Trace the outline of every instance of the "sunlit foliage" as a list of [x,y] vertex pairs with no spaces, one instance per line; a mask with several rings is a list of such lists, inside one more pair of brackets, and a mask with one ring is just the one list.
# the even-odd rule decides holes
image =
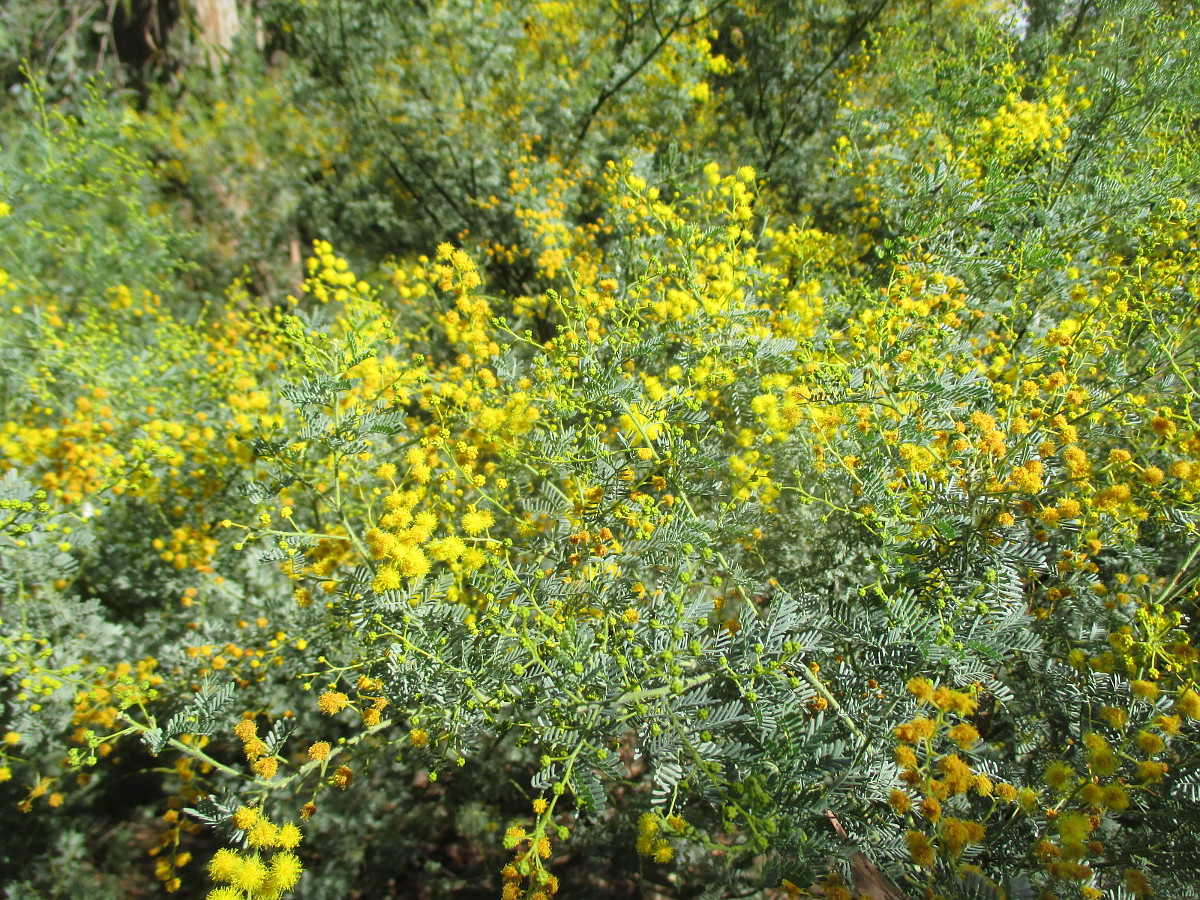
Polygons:
[[[502,896],[857,896],[888,882],[903,896],[1093,898],[1200,894],[1200,653],[1195,649],[1200,475],[1200,106],[1196,12],[1185,5],[1037,5],[697,0],[505,3],[266,0],[222,66],[179,55],[136,69],[135,94],[84,83],[62,46],[15,74],[0,159],[0,647],[4,657],[0,853],[13,897],[120,897],[156,891],[213,899],[354,896]],[[30,53],[38,3],[0,20]]]

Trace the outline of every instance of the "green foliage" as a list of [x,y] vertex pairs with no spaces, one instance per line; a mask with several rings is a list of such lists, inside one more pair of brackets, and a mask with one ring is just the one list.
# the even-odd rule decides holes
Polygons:
[[[6,687],[0,773],[5,868],[36,859],[5,886],[15,896],[118,896],[157,890],[215,899],[394,895],[402,880],[436,896],[780,896],[874,894],[867,868],[906,897],[1196,897],[1200,653],[1194,649],[1200,482],[1196,13],[1137,2],[1061,13],[1039,3],[1023,18],[989,5],[758,2],[324,3],[272,0],[226,62],[147,91],[140,108],[62,77],[62,111],[35,79],[22,90],[0,158],[0,641]],[[15,47],[47,10],[28,3],[2,20]]]
[[4,144],[0,188],[13,212],[0,221],[3,238],[3,266],[12,279],[66,303],[68,314],[88,303],[79,293],[120,279],[131,289],[176,294],[187,234],[174,225],[171,215],[155,202],[157,193],[153,168],[138,147],[138,117],[134,111],[111,106],[93,86],[78,117],[57,113],[35,87],[26,95],[19,126],[7,132]]

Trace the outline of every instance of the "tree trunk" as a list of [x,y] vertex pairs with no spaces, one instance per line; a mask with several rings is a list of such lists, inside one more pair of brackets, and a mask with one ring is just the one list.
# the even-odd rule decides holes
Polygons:
[[239,28],[239,19],[237,0],[190,0],[193,10],[194,21],[198,30],[198,41],[206,53],[210,66],[215,66],[227,56]]

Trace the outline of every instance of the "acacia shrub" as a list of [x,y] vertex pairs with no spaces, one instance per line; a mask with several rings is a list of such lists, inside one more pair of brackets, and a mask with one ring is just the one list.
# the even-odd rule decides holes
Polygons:
[[[900,6],[871,24],[869,48],[846,56],[809,152],[781,156],[771,181],[745,164],[729,130],[709,132],[700,78],[718,82],[720,36],[663,58],[648,104],[679,79],[683,107],[633,108],[586,130],[589,153],[539,149],[573,135],[458,136],[514,151],[501,202],[522,229],[487,225],[420,255],[401,254],[364,269],[323,240],[313,244],[303,283],[265,310],[236,287],[201,318],[189,314],[183,282],[131,283],[138,247],[121,245],[102,269],[21,266],[55,251],[32,189],[9,193],[2,226],[29,252],[6,257],[4,352],[18,363],[5,381],[2,620],[10,693],[2,772],[18,815],[35,815],[68,851],[101,830],[151,845],[145,873],[168,890],[214,897],[386,895],[390,880],[420,867],[431,890],[467,894],[489,877],[505,898],[659,890],[669,895],[848,894],[857,851],[907,893],[940,896],[1188,896],[1195,853],[1195,495],[1200,469],[1195,387],[1196,215],[1193,97],[1183,89],[1195,44],[1189,11],[1128,42],[1114,15],[1086,19],[1059,54],[1033,59],[1004,20],[974,9],[932,54],[918,54],[927,21]],[[141,820],[104,802],[135,771],[162,797]],[[119,892],[103,861],[75,852],[67,884]],[[129,202],[109,233],[149,240],[156,221]],[[525,51],[541,46],[499,7],[479,9]],[[666,122],[692,149],[671,155],[638,129]],[[233,114],[231,131],[252,154],[256,99]],[[462,177],[449,149],[433,144],[412,159]],[[463,90],[436,76],[448,98],[409,111],[462,110]],[[13,891],[65,891],[37,872],[21,874]],[[337,37],[325,6],[296,29]],[[795,189],[809,171],[818,187],[798,210]],[[571,6],[547,3],[536,15],[568,20]],[[287,148],[297,133],[286,120],[270,139]],[[156,186],[151,170],[133,164],[129,181]],[[572,35],[540,33],[547,53]],[[630,148],[605,165],[605,140]],[[428,15],[453,30],[450,4]],[[10,828],[8,859],[28,851]],[[417,116],[412,135],[437,131]]]

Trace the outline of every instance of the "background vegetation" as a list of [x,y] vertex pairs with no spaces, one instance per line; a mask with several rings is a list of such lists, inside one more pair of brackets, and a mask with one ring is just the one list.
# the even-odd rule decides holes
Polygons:
[[4,726],[0,730],[0,883],[11,898],[552,897],[1184,898],[1200,895],[1200,656],[1195,649],[1200,468],[1200,30],[1191,3],[853,0],[256,0],[244,3],[19,0],[0,9],[0,607]]

